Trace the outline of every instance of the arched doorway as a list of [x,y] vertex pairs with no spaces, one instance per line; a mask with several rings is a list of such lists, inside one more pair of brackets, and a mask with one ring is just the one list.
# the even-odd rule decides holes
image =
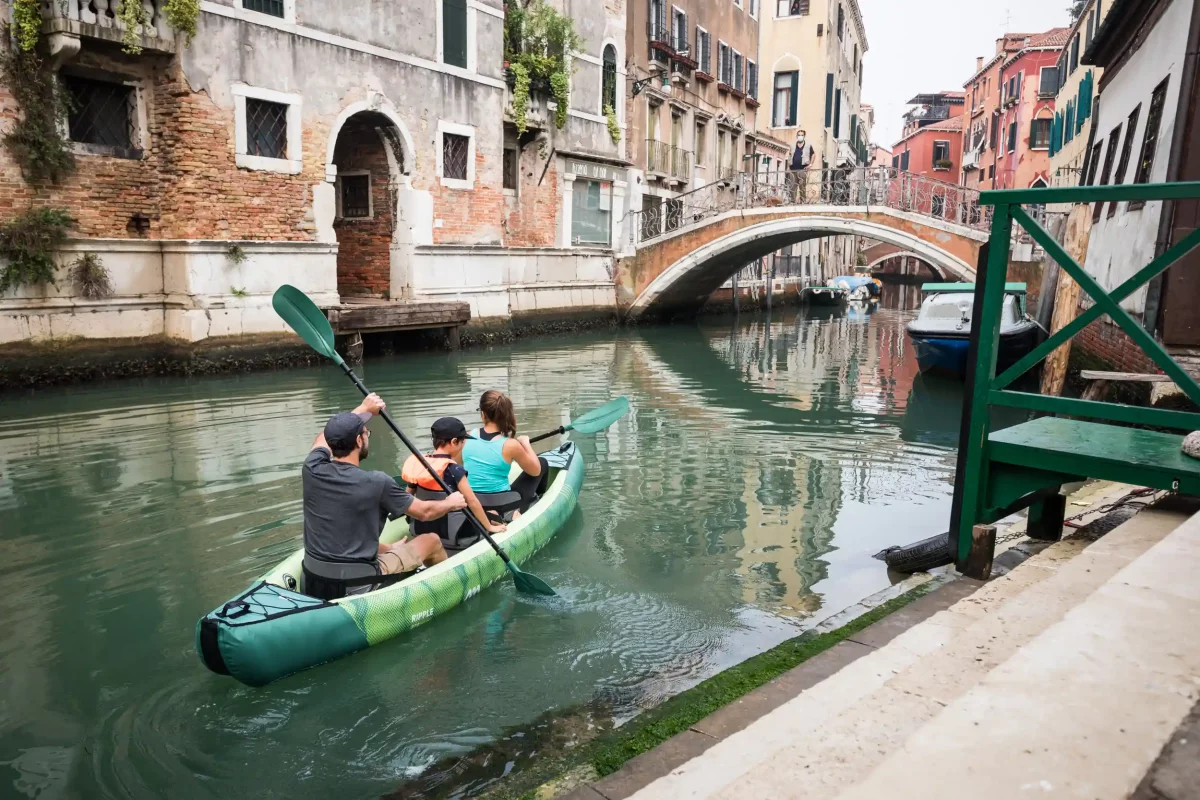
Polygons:
[[392,296],[392,251],[396,225],[396,194],[401,176],[406,172],[403,146],[398,142],[398,132],[389,118],[377,111],[366,110],[355,113],[345,120],[336,134],[331,161],[334,171],[335,209],[333,228],[338,242],[337,271],[338,292],[343,298],[362,297],[387,298]]

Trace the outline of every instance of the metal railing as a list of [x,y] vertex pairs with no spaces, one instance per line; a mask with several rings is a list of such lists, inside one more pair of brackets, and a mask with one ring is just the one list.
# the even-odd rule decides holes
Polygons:
[[672,148],[668,143],[650,139],[646,139],[646,171],[663,175],[670,175],[671,159],[671,152]]
[[[678,216],[687,226],[735,209],[812,205],[881,207],[918,214],[981,231],[989,230],[992,210],[980,204],[979,191],[886,167],[794,171],[786,170],[763,170],[753,173],[735,173],[732,167],[717,167],[718,181],[672,199],[682,205]],[[629,231],[635,245],[645,243],[678,229],[667,224],[662,208],[650,208],[633,214]]]
[[671,147],[671,176],[679,180],[690,181],[692,174],[692,153],[677,147]]

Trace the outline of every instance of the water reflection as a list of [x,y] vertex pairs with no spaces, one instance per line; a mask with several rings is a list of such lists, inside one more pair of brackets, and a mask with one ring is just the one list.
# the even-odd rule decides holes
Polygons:
[[[925,396],[902,327],[911,315],[885,310],[812,309],[679,326],[561,337],[455,354],[417,354],[370,361],[364,371],[404,429],[419,433],[445,413],[471,420],[479,392],[497,386],[515,396],[524,432],[540,433],[619,394],[629,394],[634,411],[609,432],[580,440],[588,471],[579,511],[536,562],[536,572],[561,591],[556,602],[532,602],[502,585],[406,638],[256,691],[204,672],[191,649],[194,621],[296,547],[300,527],[298,465],[322,422],[357,399],[338,373],[318,368],[250,376],[136,381],[6,397],[0,410],[0,610],[8,624],[0,646],[0,795],[176,797],[272,794],[297,785],[304,794],[367,797],[389,791],[443,756],[463,753],[544,712],[591,702],[618,721],[796,633],[797,625],[839,610],[889,583],[883,567],[868,556],[886,544],[918,538],[946,523],[957,421]],[[395,472],[402,461],[396,442],[376,435],[370,466]]]

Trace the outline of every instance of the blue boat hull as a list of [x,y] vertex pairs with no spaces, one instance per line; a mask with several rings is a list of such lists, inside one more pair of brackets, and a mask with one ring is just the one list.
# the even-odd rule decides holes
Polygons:
[[[969,348],[969,338],[965,336],[953,337],[921,334],[910,330],[909,334],[912,340],[920,372],[966,377]],[[1015,363],[1037,345],[1037,327],[1030,325],[1012,333],[1001,335],[997,357],[997,370],[1002,371]]]

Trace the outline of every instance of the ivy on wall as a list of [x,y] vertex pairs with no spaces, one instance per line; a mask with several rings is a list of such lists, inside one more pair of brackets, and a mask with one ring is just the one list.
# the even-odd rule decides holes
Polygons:
[[56,266],[53,256],[66,240],[68,230],[74,221],[66,210],[53,208],[31,208],[19,214],[8,222],[0,226],[0,255],[6,262],[0,269],[0,293],[25,285],[55,285],[55,274]]
[[546,4],[545,0],[514,0],[506,5],[505,30],[505,59],[513,73],[515,82],[513,90],[514,117],[519,133],[523,134],[527,129],[526,112],[530,88],[535,85],[543,85],[548,87],[556,102],[555,125],[560,129],[565,127],[569,105],[570,70],[569,55],[581,48],[582,41],[574,29],[573,21]]
[[75,163],[70,144],[64,134],[69,106],[69,99],[52,72],[46,69],[35,50],[23,48],[18,35],[12,38],[14,45],[0,55],[0,76],[8,86],[22,113],[3,136],[3,142],[19,165],[26,180],[32,183],[47,181],[55,183],[72,171]]

